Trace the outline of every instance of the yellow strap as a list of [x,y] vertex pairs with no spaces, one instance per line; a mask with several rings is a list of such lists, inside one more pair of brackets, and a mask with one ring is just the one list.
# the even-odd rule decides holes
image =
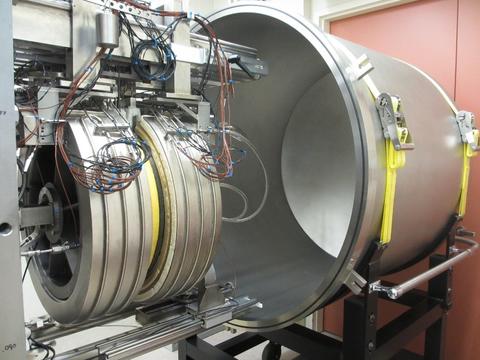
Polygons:
[[[397,169],[404,167],[406,162],[405,151],[403,150],[395,150],[393,143],[390,139],[385,139],[386,170],[385,191],[382,219],[382,223],[380,235],[380,244],[385,245],[391,241],[393,223],[394,207],[396,188]],[[363,79],[367,85],[374,99],[376,100],[380,94],[380,92],[369,75],[365,75]],[[398,128],[398,136],[402,144],[406,143],[408,135],[408,128]],[[399,103],[398,98],[392,97],[392,104],[395,111],[398,111]]]
[[[393,209],[395,196],[396,178],[396,169],[403,167],[405,164],[405,156],[404,151],[395,151],[391,140],[387,138],[386,143],[387,170],[385,195],[381,234],[380,240],[382,244],[387,244],[391,239],[391,233],[393,221]],[[460,216],[464,216],[466,209],[470,169],[470,158],[477,155],[468,144],[463,144],[463,166],[460,197],[457,211]],[[426,73],[411,64],[399,60],[417,71],[430,81],[443,97],[455,115],[458,115],[458,110],[453,102],[440,85]],[[370,76],[367,74],[362,79],[366,84],[374,99],[375,99],[381,94]],[[345,47],[338,41],[336,42],[353,65],[356,61],[355,56]],[[479,139],[479,131],[474,129],[474,134],[477,144]],[[397,108],[399,102],[394,102],[394,108]],[[391,168],[395,164],[403,164],[400,166]]]
[[[461,190],[459,203],[457,212],[459,216],[463,217],[465,215],[466,209],[468,190],[469,185],[470,165],[470,159],[478,154],[474,151],[473,151],[471,147],[468,143],[463,143],[463,168],[461,184]],[[478,145],[479,139],[479,130],[473,130],[475,140]]]
[[[404,167],[406,162],[405,152],[404,150],[396,151],[391,139],[386,139],[386,178],[384,202],[381,228],[380,243],[383,245],[388,244],[391,240],[393,222],[394,206],[396,187],[397,169]],[[405,143],[408,135],[408,130],[405,128],[399,128],[398,132],[399,138],[402,143]]]
[[[466,211],[467,197],[469,184],[470,166],[470,159],[478,154],[471,149],[470,145],[463,143],[463,166],[460,197],[457,212],[459,216],[463,217]],[[453,102],[440,85],[432,78],[427,74],[421,70],[410,64],[404,63],[413,68],[420,73],[430,81],[440,93],[450,107],[456,116],[459,112],[458,110]],[[479,135],[478,130],[474,130],[475,139],[478,145]]]
[[144,164],[144,168],[146,172],[148,184],[150,192],[152,215],[152,240],[149,261],[150,266],[155,256],[156,248],[158,243],[160,228],[160,207],[159,202],[158,191],[157,187],[156,180],[151,164],[148,162]]

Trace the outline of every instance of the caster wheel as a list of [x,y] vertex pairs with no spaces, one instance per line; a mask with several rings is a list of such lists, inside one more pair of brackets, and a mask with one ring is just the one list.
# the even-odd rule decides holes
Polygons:
[[279,360],[281,356],[281,345],[271,342],[269,342],[265,347],[262,353],[262,360]]

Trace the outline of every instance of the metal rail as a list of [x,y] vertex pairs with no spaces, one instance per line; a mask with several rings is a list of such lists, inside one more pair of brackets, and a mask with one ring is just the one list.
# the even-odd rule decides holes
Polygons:
[[385,292],[389,298],[394,300],[399,298],[406,293],[414,289],[420,284],[432,279],[451,268],[451,267],[473,254],[478,249],[479,245],[476,241],[460,236],[456,236],[455,241],[461,242],[470,246],[467,249],[461,250],[455,248],[453,249],[456,254],[452,257],[444,262],[402,283],[392,287],[382,285],[380,281],[375,282],[370,285],[369,290],[371,292]]
[[[164,313],[162,320],[142,326],[138,328],[67,351],[56,356],[55,360],[83,360],[101,357],[111,359],[128,359],[140,355],[200,333],[227,321],[258,304],[256,300],[245,297],[241,297],[228,302],[223,306],[204,312],[198,313],[179,303],[173,304],[167,304],[161,308]],[[39,339],[43,340],[54,338],[52,336],[45,335]],[[178,306],[183,306],[183,311],[178,313]],[[95,326],[95,321],[84,328]]]

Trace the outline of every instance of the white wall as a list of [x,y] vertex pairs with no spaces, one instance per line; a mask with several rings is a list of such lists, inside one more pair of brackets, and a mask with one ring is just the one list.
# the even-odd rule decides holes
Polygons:
[[[179,0],[154,0],[151,4],[155,7],[169,2],[173,2],[180,6],[183,5],[184,9],[187,8],[191,10],[205,15],[213,11],[227,6],[235,2],[252,1],[252,0]],[[310,8],[310,0],[257,0],[260,1],[267,1],[293,12],[300,14],[305,14],[305,4],[308,4],[307,9],[309,12]]]
[[[359,13],[366,11],[373,8],[378,8],[390,6],[414,0],[256,0],[258,1],[265,1],[279,6],[295,13],[303,15],[314,23],[320,25],[320,18],[328,14],[334,13],[337,14],[348,13],[355,9]],[[236,2],[251,1],[255,0],[153,0],[151,5],[158,6],[165,3],[174,3],[178,6],[182,6],[196,12],[206,15],[215,10],[229,5]]]

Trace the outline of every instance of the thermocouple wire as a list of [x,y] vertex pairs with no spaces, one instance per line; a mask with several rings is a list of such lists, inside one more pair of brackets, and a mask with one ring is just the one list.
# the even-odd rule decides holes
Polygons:
[[[246,144],[252,151],[258,160],[261,167],[263,171],[265,184],[265,188],[263,196],[261,201],[258,207],[254,212],[249,215],[245,217],[239,218],[222,218],[222,220],[232,223],[241,223],[249,221],[256,217],[263,209],[265,205],[268,195],[269,190],[268,175],[264,164],[257,150],[251,141],[246,137],[240,133],[234,130],[228,130],[228,132],[233,138]],[[238,192],[237,193],[241,196],[243,196],[239,194],[244,192],[237,188]],[[234,186],[229,184],[221,184],[223,185],[227,185]]]

